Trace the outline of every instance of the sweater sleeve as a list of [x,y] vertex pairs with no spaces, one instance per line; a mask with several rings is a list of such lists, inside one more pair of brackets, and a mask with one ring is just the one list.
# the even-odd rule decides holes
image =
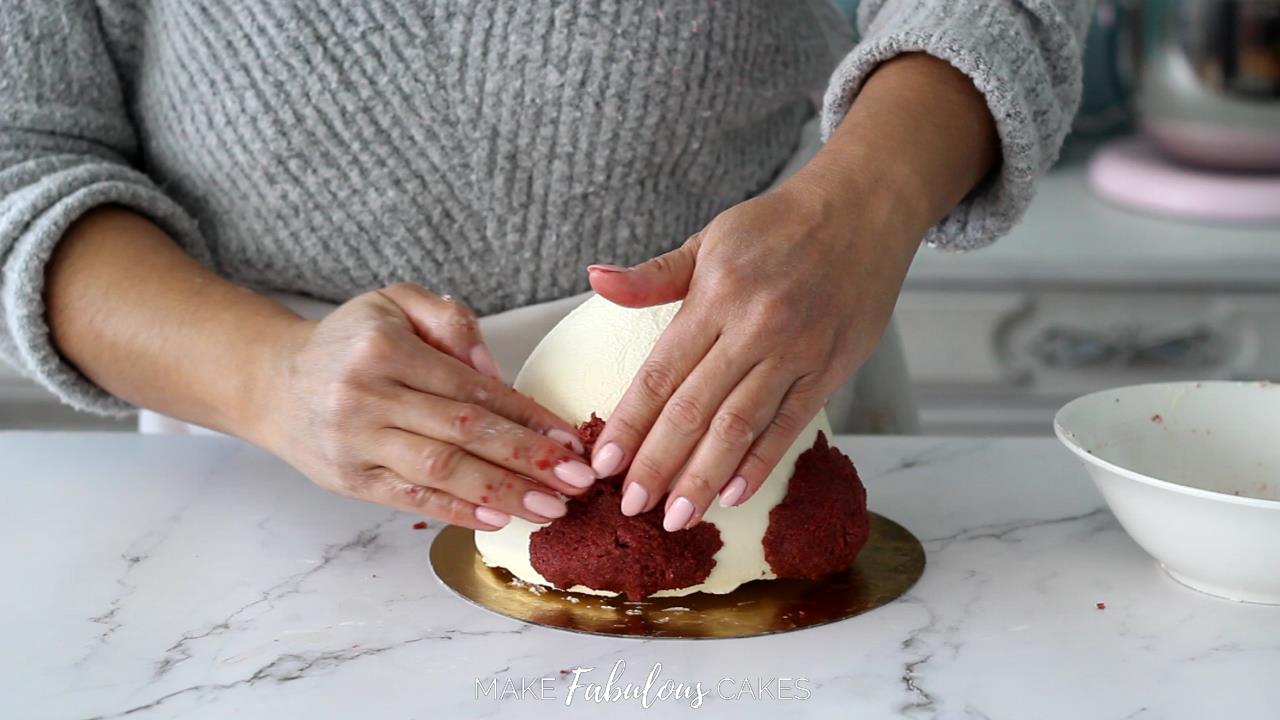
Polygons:
[[124,414],[133,408],[96,386],[61,356],[52,342],[45,318],[44,289],[45,266],[68,227],[89,209],[106,204],[123,205],[152,219],[199,261],[211,265],[211,258],[192,218],[135,167],[138,145],[92,0],[44,0],[6,4],[0,20],[0,140],[0,320],[0,356],[74,407],[106,414]]
[[944,60],[968,76],[986,100],[1001,141],[1002,165],[924,236],[927,245],[954,250],[982,248],[1010,230],[1023,214],[1034,193],[1035,182],[1055,162],[1080,100],[1084,39],[1093,5],[1092,0],[863,0],[857,13],[861,42],[841,62],[828,85],[822,113],[823,139],[829,137],[846,113],[867,76],[879,63],[904,52],[923,52]]

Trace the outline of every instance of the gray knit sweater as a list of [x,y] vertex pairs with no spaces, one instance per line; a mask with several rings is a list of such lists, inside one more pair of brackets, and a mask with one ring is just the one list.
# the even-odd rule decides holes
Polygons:
[[961,250],[986,244],[1010,228],[1031,198],[1034,180],[1053,162],[1077,103],[1088,0],[864,0],[858,16],[863,42],[846,56],[834,31],[843,21],[821,0],[97,0],[0,0],[0,353],[76,407],[110,413],[129,410],[66,363],[50,342],[42,298],[44,267],[68,224],[93,206],[114,202],[134,209],[160,224],[193,256],[236,282],[336,301],[402,279],[462,298],[483,314],[583,291],[588,262],[634,263],[674,247],[720,211],[764,188],[789,155],[824,86],[823,127],[829,135],[876,63],[904,51],[932,52],[968,74],[990,103],[1003,146],[1003,168],[928,234],[927,243]]

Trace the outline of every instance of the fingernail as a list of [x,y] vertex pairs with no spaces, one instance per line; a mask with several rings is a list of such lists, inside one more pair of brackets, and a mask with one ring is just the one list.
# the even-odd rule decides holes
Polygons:
[[729,484],[723,489],[719,496],[719,505],[726,508],[734,506],[740,501],[747,488],[747,481],[742,476],[737,476],[731,480]]
[[548,494],[536,491],[529,491],[524,495],[523,502],[524,507],[531,512],[549,518],[558,518],[563,516],[567,510],[565,503],[558,498]]
[[503,527],[508,524],[510,520],[510,516],[506,513],[490,508],[482,506],[478,506],[474,513],[477,520],[485,524],[499,528]]
[[683,529],[689,522],[694,512],[694,506],[691,501],[684,497],[678,497],[668,509],[664,517],[663,524],[664,530],[671,532]]
[[624,516],[634,516],[642,512],[647,502],[648,496],[647,490],[642,486],[637,483],[631,483],[625,491],[620,505],[621,511]]
[[580,488],[586,488],[593,484],[597,478],[595,473],[587,464],[577,461],[566,461],[555,466],[552,473],[562,481],[570,485]]
[[591,264],[587,269],[589,273],[593,272],[612,273],[620,273],[629,272],[631,268],[609,264]]
[[577,435],[559,428],[551,428],[545,433],[548,438],[562,446],[566,447],[579,454],[585,453],[585,448]]
[[501,372],[494,357],[489,349],[483,344],[478,344],[470,351],[470,357],[472,365],[480,372],[501,382],[503,381]]
[[623,455],[622,448],[617,444],[612,442],[595,451],[591,464],[598,477],[610,477],[619,471]]

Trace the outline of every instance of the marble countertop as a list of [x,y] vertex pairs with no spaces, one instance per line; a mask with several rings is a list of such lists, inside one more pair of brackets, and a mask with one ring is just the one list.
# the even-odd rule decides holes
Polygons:
[[[227,438],[0,433],[0,474],[6,485],[0,566],[8,588],[0,597],[5,648],[0,675],[0,718],[327,718],[590,717],[665,717],[683,713],[739,717],[1080,718],[1275,717],[1280,713],[1280,609],[1217,600],[1176,585],[1123,533],[1074,459],[1049,439],[840,438],[867,482],[872,508],[904,524],[925,541],[929,564],[922,580],[908,595],[879,610],[840,623],[783,635],[724,641],[624,640],[549,631],[490,614],[455,598],[434,580],[425,557],[435,529],[413,530],[414,517],[327,494],[261,451]],[[612,670],[619,690],[655,675],[647,710],[639,698],[596,703],[589,685],[605,686]],[[680,693],[657,697],[665,683],[707,693],[699,708]],[[579,686],[566,705],[575,667]]]
[[1022,221],[1006,236],[981,251],[960,254],[924,248],[917,255],[905,283],[906,290],[1001,289],[1050,288],[1196,289],[1274,292],[1280,272],[1280,225],[1236,225],[1200,223],[1154,216],[1112,205],[1096,197],[1087,185],[1087,162],[1094,146],[1083,144],[1071,148],[1060,164],[1039,181],[1037,193]]

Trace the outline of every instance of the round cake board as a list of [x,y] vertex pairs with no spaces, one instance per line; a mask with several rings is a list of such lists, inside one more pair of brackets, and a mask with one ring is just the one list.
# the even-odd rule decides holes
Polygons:
[[827,624],[859,615],[889,603],[909,590],[923,574],[926,556],[919,540],[902,526],[878,514],[870,513],[870,537],[848,571],[819,580],[765,580],[748,583],[725,595],[697,593],[681,597],[652,598],[636,602],[617,597],[570,593],[520,582],[505,570],[486,566],[475,546],[473,530],[452,526],[442,529],[430,548],[430,564],[441,582],[462,598],[491,612],[547,628],[590,634],[642,638],[704,639],[737,638],[786,632]]
[[1200,222],[1266,225],[1280,223],[1280,173],[1249,173],[1208,170],[1179,164],[1164,157],[1145,138],[1137,137],[1112,141],[1100,147],[1093,155],[1088,171],[1089,183],[1095,194],[1116,205],[1161,216]]

